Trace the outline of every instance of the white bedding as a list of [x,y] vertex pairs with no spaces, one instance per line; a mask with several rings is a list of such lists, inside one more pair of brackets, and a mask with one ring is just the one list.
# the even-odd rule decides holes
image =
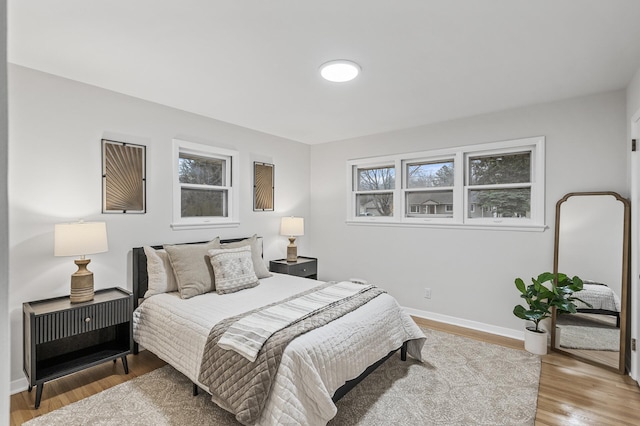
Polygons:
[[[336,415],[337,410],[331,398],[335,391],[347,381],[359,376],[366,368],[409,339],[421,339],[410,342],[408,349],[410,355],[418,359],[424,342],[424,335],[409,316],[401,310],[394,298],[384,293],[356,310],[324,326],[302,335],[292,341],[286,348],[270,395],[258,424],[263,425],[290,424],[323,425]],[[318,281],[275,273],[272,278],[262,279],[257,287],[223,295],[209,293],[189,299],[181,299],[177,293],[167,293],[154,296],[144,301],[134,313],[134,339],[143,347],[151,351],[197,383],[202,353],[211,327],[221,320],[283,299],[318,285]]]
[[597,309],[620,312],[620,300],[616,293],[612,289],[605,285],[595,284],[590,284],[585,282],[583,285],[583,290],[574,293],[574,296],[592,305],[592,307],[578,301],[574,302],[578,309]]

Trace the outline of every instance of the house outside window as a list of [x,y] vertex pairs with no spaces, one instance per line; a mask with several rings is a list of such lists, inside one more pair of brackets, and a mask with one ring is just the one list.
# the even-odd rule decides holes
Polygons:
[[[404,177],[403,194],[407,204],[412,205],[418,204],[424,206],[419,212],[408,211],[404,217],[419,218],[430,218],[437,217],[441,218],[452,217],[453,207],[453,191],[455,178],[454,173],[454,165],[455,161],[453,158],[435,160],[403,161]],[[451,206],[451,210],[447,211],[447,205]]]
[[415,153],[351,160],[347,162],[348,174],[350,182],[347,222],[352,224],[450,226],[455,227],[503,227],[522,230],[544,230],[544,137],[529,138]]
[[237,216],[238,212],[237,197],[234,190],[238,183],[237,172],[238,153],[239,152],[175,139],[173,143],[173,176],[174,180],[173,215],[172,229],[188,229],[223,226],[234,226],[238,224]]

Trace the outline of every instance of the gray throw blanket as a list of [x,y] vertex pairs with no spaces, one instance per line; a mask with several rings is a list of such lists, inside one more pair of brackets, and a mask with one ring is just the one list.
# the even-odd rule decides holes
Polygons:
[[[199,378],[200,383],[207,386],[214,402],[235,415],[237,420],[244,425],[253,425],[258,420],[263,409],[275,378],[283,353],[288,343],[298,336],[328,323],[356,309],[384,292],[380,288],[373,287],[369,289],[331,305],[273,334],[267,341],[260,351],[255,362],[251,362],[237,352],[220,348],[217,343],[229,326],[244,316],[269,306],[223,320],[214,326],[209,335],[204,349]],[[331,282],[301,294],[306,294],[336,283]]]

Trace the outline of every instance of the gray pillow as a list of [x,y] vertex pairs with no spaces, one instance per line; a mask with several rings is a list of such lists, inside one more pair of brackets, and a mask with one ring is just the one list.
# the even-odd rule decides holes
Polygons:
[[168,253],[169,259],[175,275],[180,295],[182,299],[187,299],[197,295],[203,294],[215,290],[214,277],[212,268],[207,250],[217,247],[213,240],[209,243],[195,244],[165,245],[164,248]]
[[217,237],[211,242],[217,245],[213,248],[219,249],[238,248],[238,247],[249,246],[251,247],[251,257],[255,273],[258,278],[267,278],[272,276],[262,258],[262,245],[256,234],[251,237],[238,242],[228,243],[221,243],[219,237]]
[[230,293],[257,286],[259,284],[259,280],[254,271],[250,245],[234,248],[212,249],[208,251],[215,276],[216,287],[215,291],[219,294]]

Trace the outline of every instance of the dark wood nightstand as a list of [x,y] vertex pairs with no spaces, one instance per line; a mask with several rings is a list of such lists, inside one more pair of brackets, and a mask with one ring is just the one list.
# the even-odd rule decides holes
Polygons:
[[131,353],[133,343],[132,328],[132,293],[119,287],[96,291],[93,301],[71,304],[68,296],[23,303],[23,368],[29,383],[29,392],[37,385],[35,408],[39,407],[45,382],[70,374],[107,361],[121,359],[125,373],[128,373],[127,354]]
[[272,260],[269,268],[271,272],[287,274],[313,279],[317,279],[317,273],[318,263],[317,258],[298,256],[298,260],[295,262],[288,262],[284,259]]

